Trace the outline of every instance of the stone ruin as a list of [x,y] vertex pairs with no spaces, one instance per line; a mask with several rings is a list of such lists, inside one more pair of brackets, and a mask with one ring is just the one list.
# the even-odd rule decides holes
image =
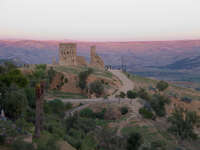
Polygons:
[[92,67],[103,68],[104,68],[104,63],[100,56],[99,57],[96,53],[96,46],[91,46],[90,57],[90,64]]
[[60,43],[59,46],[59,65],[69,65],[76,66],[77,64],[77,56],[76,51],[77,47],[76,49],[76,44],[72,43],[64,44],[66,43]]
[[56,58],[54,56],[52,60],[52,65],[57,65]]
[[[97,68],[102,69],[104,69],[104,63],[100,56],[99,57],[96,53],[96,46],[91,46],[90,56],[91,58],[90,63],[89,65],[83,56],[77,56],[77,47],[75,43],[60,43],[59,46],[59,65],[72,66],[88,66]],[[55,62],[52,63],[55,64]]]

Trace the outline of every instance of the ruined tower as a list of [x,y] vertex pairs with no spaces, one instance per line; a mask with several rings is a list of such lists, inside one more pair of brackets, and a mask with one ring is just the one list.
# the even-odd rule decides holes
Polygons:
[[59,65],[75,66],[77,65],[77,56],[76,51],[77,47],[75,43],[60,43],[59,46]]
[[56,58],[54,56],[52,59],[52,65],[57,65]]
[[96,53],[96,46],[91,46],[90,57],[90,64],[92,67],[96,67],[102,69],[104,68],[104,63],[100,56],[99,57]]

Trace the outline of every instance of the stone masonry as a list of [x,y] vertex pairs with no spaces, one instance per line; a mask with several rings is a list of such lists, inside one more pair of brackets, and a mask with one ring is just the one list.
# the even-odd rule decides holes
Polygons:
[[76,49],[77,47],[75,43],[60,43],[59,46],[59,65],[75,66],[77,65],[77,58]]
[[102,69],[104,68],[104,63],[100,56],[99,57],[96,53],[96,46],[91,46],[90,57],[90,64],[92,67],[96,67]]
[[[72,66],[88,66],[97,68],[102,69],[104,69],[104,63],[100,56],[99,57],[96,53],[96,46],[91,46],[90,55],[90,63],[89,65],[83,56],[77,56],[77,47],[76,43],[60,43],[59,46],[59,65]],[[54,60],[53,63],[54,64],[55,64]]]

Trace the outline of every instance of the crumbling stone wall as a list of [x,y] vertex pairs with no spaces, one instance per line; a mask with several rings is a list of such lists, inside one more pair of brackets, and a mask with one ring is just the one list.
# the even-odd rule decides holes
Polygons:
[[102,69],[104,68],[104,63],[100,56],[99,57],[96,53],[96,46],[91,46],[90,57],[90,64],[92,67],[96,67]]
[[75,43],[60,43],[59,46],[59,65],[60,65],[76,66],[77,64],[77,56],[76,51],[77,47]]
[[80,66],[88,66],[88,64],[84,57],[85,56],[77,56],[77,65]]
[[52,65],[57,65],[56,58],[54,56],[52,59]]
[[[77,56],[77,45],[74,43],[60,43],[59,46],[59,65],[74,66],[89,66],[101,69],[104,69],[104,63],[100,56],[99,57],[96,53],[96,46],[91,46],[90,57],[90,65],[89,65],[83,56]],[[53,65],[56,65],[56,63],[57,62],[53,61]]]

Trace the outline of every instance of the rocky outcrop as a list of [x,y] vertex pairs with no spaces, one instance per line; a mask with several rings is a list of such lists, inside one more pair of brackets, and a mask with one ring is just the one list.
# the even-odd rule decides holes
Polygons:
[[99,57],[96,53],[96,46],[91,46],[90,57],[91,61],[90,59],[90,66],[93,67],[101,69],[104,69],[104,63],[100,56]]

